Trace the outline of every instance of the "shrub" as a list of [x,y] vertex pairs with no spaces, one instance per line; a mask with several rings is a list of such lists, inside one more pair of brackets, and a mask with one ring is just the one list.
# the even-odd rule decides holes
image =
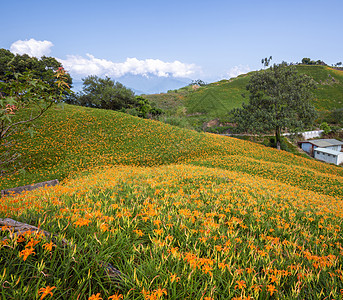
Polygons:
[[329,134],[332,130],[330,126],[329,126],[327,122],[324,122],[320,124],[320,129],[323,130],[323,134],[325,135]]

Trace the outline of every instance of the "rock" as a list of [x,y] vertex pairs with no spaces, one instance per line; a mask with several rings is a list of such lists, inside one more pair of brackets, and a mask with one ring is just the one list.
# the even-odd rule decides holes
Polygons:
[[2,190],[1,191],[1,196],[12,195],[19,194],[25,191],[29,191],[44,187],[49,186],[54,186],[59,184],[59,181],[56,179],[48,181],[47,181],[34,184],[30,185],[22,186],[8,189]]

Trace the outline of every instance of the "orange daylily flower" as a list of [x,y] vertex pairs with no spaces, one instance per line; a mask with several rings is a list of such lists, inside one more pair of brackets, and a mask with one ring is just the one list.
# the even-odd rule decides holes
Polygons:
[[40,299],[42,299],[46,296],[48,295],[53,296],[53,293],[51,291],[57,287],[55,286],[51,286],[53,287],[48,286],[44,288],[40,288],[38,292],[38,294],[42,294]]

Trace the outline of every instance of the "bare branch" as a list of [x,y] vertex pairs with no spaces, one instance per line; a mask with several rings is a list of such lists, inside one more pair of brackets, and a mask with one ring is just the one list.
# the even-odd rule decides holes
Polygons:
[[1,133],[0,139],[4,138],[5,137],[7,132],[13,127],[19,125],[31,122],[37,119],[41,116],[42,116],[44,112],[50,108],[52,106],[53,102],[51,102],[44,110],[40,110],[42,111],[36,116],[32,118],[32,117],[28,120],[19,121],[10,125],[4,130]]

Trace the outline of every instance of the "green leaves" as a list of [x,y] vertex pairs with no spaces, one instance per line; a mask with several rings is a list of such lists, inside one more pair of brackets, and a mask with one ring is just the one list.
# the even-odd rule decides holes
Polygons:
[[311,90],[315,87],[313,80],[308,76],[298,74],[294,67],[289,66],[285,63],[272,66],[270,69],[257,72],[251,76],[247,89],[250,93],[249,104],[243,104],[241,108],[233,111],[235,121],[238,123],[238,128],[242,131],[261,133],[267,133],[275,130],[276,137],[280,135],[281,131],[287,128],[289,130],[300,129],[312,124],[316,115],[315,110],[311,102],[312,98]]
[[[52,83],[48,82],[36,77],[33,71],[26,71],[21,74],[16,72],[12,73],[13,76],[8,76],[6,81],[0,81],[0,145],[3,149],[10,135],[15,131],[20,129],[22,132],[26,132],[33,136],[34,131],[28,125],[33,121],[41,116],[55,103],[61,102],[64,98],[65,93],[69,88],[66,82],[68,79],[63,68],[59,68],[55,75],[59,79]],[[4,154],[1,153],[0,160],[0,165],[6,169],[5,165],[13,164],[14,157],[18,157],[18,153],[12,154],[13,150],[13,144],[12,147],[7,147]],[[9,170],[0,170],[0,175],[5,173]],[[24,130],[21,128],[24,124]]]
[[150,101],[140,96],[135,96],[133,91],[119,82],[115,82],[111,79],[109,77],[101,78],[97,76],[87,76],[83,81],[83,91],[74,97],[74,99],[69,99],[66,103],[79,105],[88,107],[106,109],[122,111],[133,115],[145,118],[149,116],[154,116],[162,114],[162,110],[154,108]]

